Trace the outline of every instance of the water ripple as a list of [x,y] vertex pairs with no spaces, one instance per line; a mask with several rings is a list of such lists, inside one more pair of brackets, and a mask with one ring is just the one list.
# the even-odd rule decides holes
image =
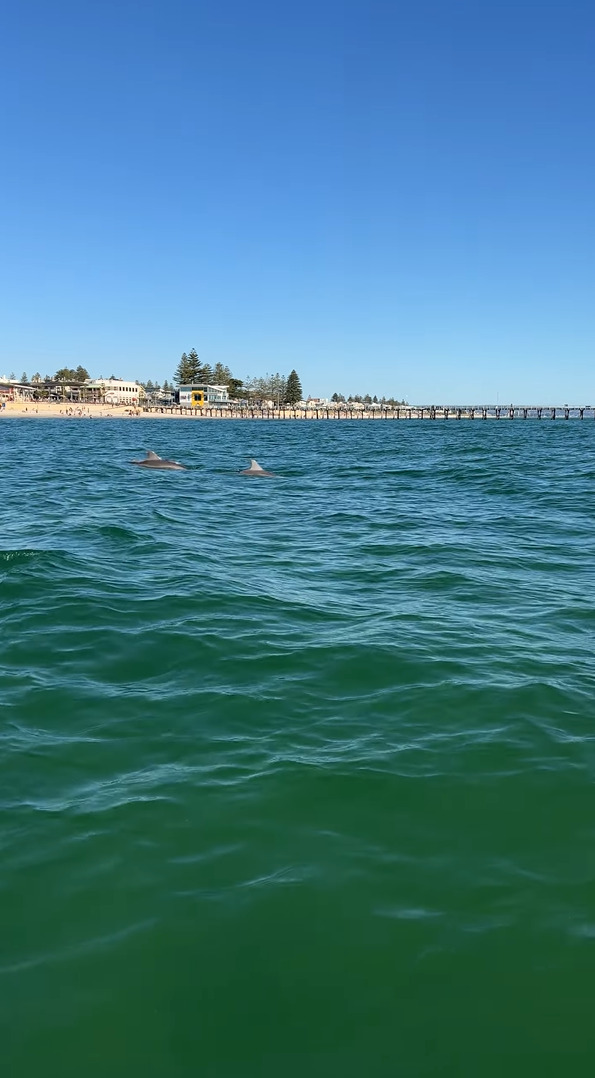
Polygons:
[[[148,1076],[397,1073],[393,1044],[396,1016],[405,1007],[411,1059],[431,1028],[476,1038],[477,1073],[486,1070],[483,1043],[524,1016],[517,1043],[544,1064],[585,1043],[582,1023],[566,1008],[557,1042],[549,1019],[563,999],[589,998],[595,858],[591,819],[595,765],[593,609],[595,570],[595,424],[347,424],[154,422],[154,447],[193,466],[183,477],[140,475],[126,463],[137,453],[138,425],[16,422],[2,425],[4,460],[0,689],[0,804],[2,808],[0,914],[10,928],[0,970],[7,1001],[7,1074],[41,1074],[40,1059],[54,1058],[60,1075],[122,1073]],[[275,469],[280,481],[248,484],[235,471],[251,455]],[[268,1057],[262,1047],[263,1016],[276,1047]],[[341,1058],[345,1042],[358,1050]]]

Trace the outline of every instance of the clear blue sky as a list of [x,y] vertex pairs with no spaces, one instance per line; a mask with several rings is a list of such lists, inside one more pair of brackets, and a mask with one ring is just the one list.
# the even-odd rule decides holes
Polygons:
[[595,7],[585,3],[515,0],[302,0],[293,4],[254,0],[23,0],[5,6],[0,37],[0,218],[0,372],[52,373],[58,366],[83,364],[94,374],[169,379],[183,351],[196,347],[203,361],[228,363],[238,376],[298,368],[306,394],[372,392],[421,402],[538,401],[592,403],[595,338],[595,139]]

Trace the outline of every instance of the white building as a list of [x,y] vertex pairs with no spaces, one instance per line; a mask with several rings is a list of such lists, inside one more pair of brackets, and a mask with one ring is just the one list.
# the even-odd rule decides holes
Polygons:
[[114,378],[100,379],[85,383],[85,388],[91,390],[93,394],[107,404],[119,404],[138,405],[140,399],[145,396],[144,390],[138,383]]
[[194,407],[215,406],[228,403],[229,398],[227,385],[195,384],[191,385],[180,385],[179,390],[179,402],[181,406],[190,407]]

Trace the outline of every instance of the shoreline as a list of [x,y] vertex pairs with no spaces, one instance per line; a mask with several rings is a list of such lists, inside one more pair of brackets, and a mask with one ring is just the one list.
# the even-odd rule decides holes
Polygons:
[[324,407],[272,409],[253,407],[230,410],[213,407],[202,410],[183,409],[178,405],[167,408],[140,409],[125,405],[85,404],[75,405],[53,402],[8,401],[0,411],[0,420],[5,419],[119,419],[208,421],[212,420],[235,421],[248,420],[271,421],[358,421],[384,422],[410,420],[470,421],[528,419],[560,420],[571,419],[595,419],[595,408],[575,406],[457,406],[445,407],[402,405],[394,408],[362,409],[345,405],[335,408]]

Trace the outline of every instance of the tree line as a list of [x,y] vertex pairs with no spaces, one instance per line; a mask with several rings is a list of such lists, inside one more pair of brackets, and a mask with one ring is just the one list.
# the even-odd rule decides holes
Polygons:
[[[43,383],[53,381],[63,382],[82,383],[91,379],[87,369],[79,365],[76,369],[68,368],[62,368],[57,371],[53,377],[47,374],[42,377],[39,371],[32,375],[30,383],[26,371],[21,374],[20,382],[24,384]],[[14,372],[9,377],[12,381],[16,380]]]
[[340,393],[335,392],[330,399],[335,403],[360,403],[369,405],[374,404],[391,407],[407,405],[407,403],[404,399],[400,400],[393,397],[388,398],[384,396],[380,398],[376,395],[372,396],[368,394],[364,395],[351,395],[347,397]]
[[276,404],[294,404],[302,400],[302,386],[298,375],[294,368],[287,377],[278,373],[261,377],[249,377],[245,380],[235,377],[228,366],[218,363],[213,367],[201,361],[194,347],[189,353],[183,353],[174,375],[174,385],[210,384],[227,386],[230,399],[272,400]]

